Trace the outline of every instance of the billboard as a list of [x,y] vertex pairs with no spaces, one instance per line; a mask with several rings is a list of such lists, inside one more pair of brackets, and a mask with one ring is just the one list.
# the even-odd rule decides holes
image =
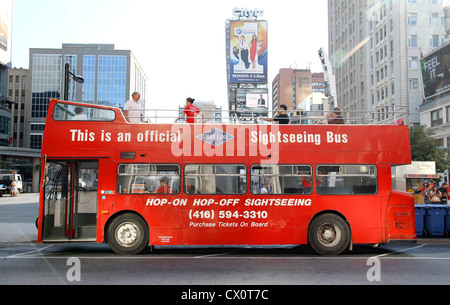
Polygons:
[[447,44],[430,54],[425,57],[421,60],[422,71],[422,75],[424,86],[424,93],[425,99],[427,99],[445,92],[450,91],[450,43]]
[[12,31],[13,9],[13,0],[0,0],[0,64],[11,66],[12,42]]
[[249,108],[261,107],[268,108],[268,89],[248,89],[246,93],[246,107]]
[[230,37],[227,44],[229,55],[230,83],[268,83],[268,40],[267,21],[230,21]]

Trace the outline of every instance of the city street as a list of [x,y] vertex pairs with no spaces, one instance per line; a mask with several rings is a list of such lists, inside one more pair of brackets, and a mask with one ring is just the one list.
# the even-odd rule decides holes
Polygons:
[[[354,252],[335,257],[323,257],[315,255],[307,246],[295,248],[175,248],[158,248],[152,253],[146,253],[132,257],[122,257],[115,254],[105,245],[76,243],[72,244],[36,244],[37,231],[34,225],[38,209],[38,196],[34,194],[22,194],[15,198],[5,197],[0,198],[0,284],[27,284],[88,285],[99,284],[114,285],[119,284],[172,285],[299,285],[330,284],[345,285],[383,285],[387,284],[416,285],[428,284],[433,285],[450,284],[450,239],[420,240],[418,244],[406,245],[384,245],[378,248],[366,246],[356,246]],[[216,297],[221,294],[218,290]]]

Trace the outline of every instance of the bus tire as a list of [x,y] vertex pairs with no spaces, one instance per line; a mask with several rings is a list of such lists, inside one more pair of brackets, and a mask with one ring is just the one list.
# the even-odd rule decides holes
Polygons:
[[332,214],[323,214],[313,220],[308,230],[308,242],[312,249],[317,253],[321,255],[339,255],[347,249],[350,243],[350,230],[346,221],[338,215]]
[[133,214],[124,214],[114,218],[108,227],[107,236],[108,243],[111,249],[116,253],[120,255],[135,255],[141,252],[148,246],[149,236],[149,231],[146,223],[140,216]]

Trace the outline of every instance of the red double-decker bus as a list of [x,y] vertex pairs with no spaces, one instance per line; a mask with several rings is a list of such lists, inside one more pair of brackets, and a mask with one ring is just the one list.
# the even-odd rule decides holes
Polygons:
[[411,158],[408,126],[399,125],[298,125],[206,124],[131,124],[126,121],[120,109],[52,100],[50,102],[42,149],[42,175],[38,229],[38,242],[87,242],[108,243],[113,251],[119,254],[131,255],[139,253],[147,246],[220,245],[309,245],[318,253],[324,255],[337,255],[357,244],[376,244],[398,242],[414,242],[416,238],[414,203],[412,195],[392,190],[391,166],[410,164]]

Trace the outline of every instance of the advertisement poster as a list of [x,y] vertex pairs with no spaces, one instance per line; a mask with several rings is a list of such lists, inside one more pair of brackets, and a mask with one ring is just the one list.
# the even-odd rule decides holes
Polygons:
[[10,65],[11,61],[12,47],[11,39],[12,34],[13,2],[12,0],[0,0],[0,63],[4,65]]
[[263,107],[268,108],[268,89],[249,89],[251,90],[247,90],[246,99],[246,106],[249,108],[255,108],[255,107],[259,108]]
[[229,44],[230,60],[230,83],[267,83],[268,59],[268,47],[267,21],[230,21],[230,40]]
[[450,42],[446,45],[427,56],[421,60],[424,88],[424,95],[426,99],[445,92],[450,90]]

